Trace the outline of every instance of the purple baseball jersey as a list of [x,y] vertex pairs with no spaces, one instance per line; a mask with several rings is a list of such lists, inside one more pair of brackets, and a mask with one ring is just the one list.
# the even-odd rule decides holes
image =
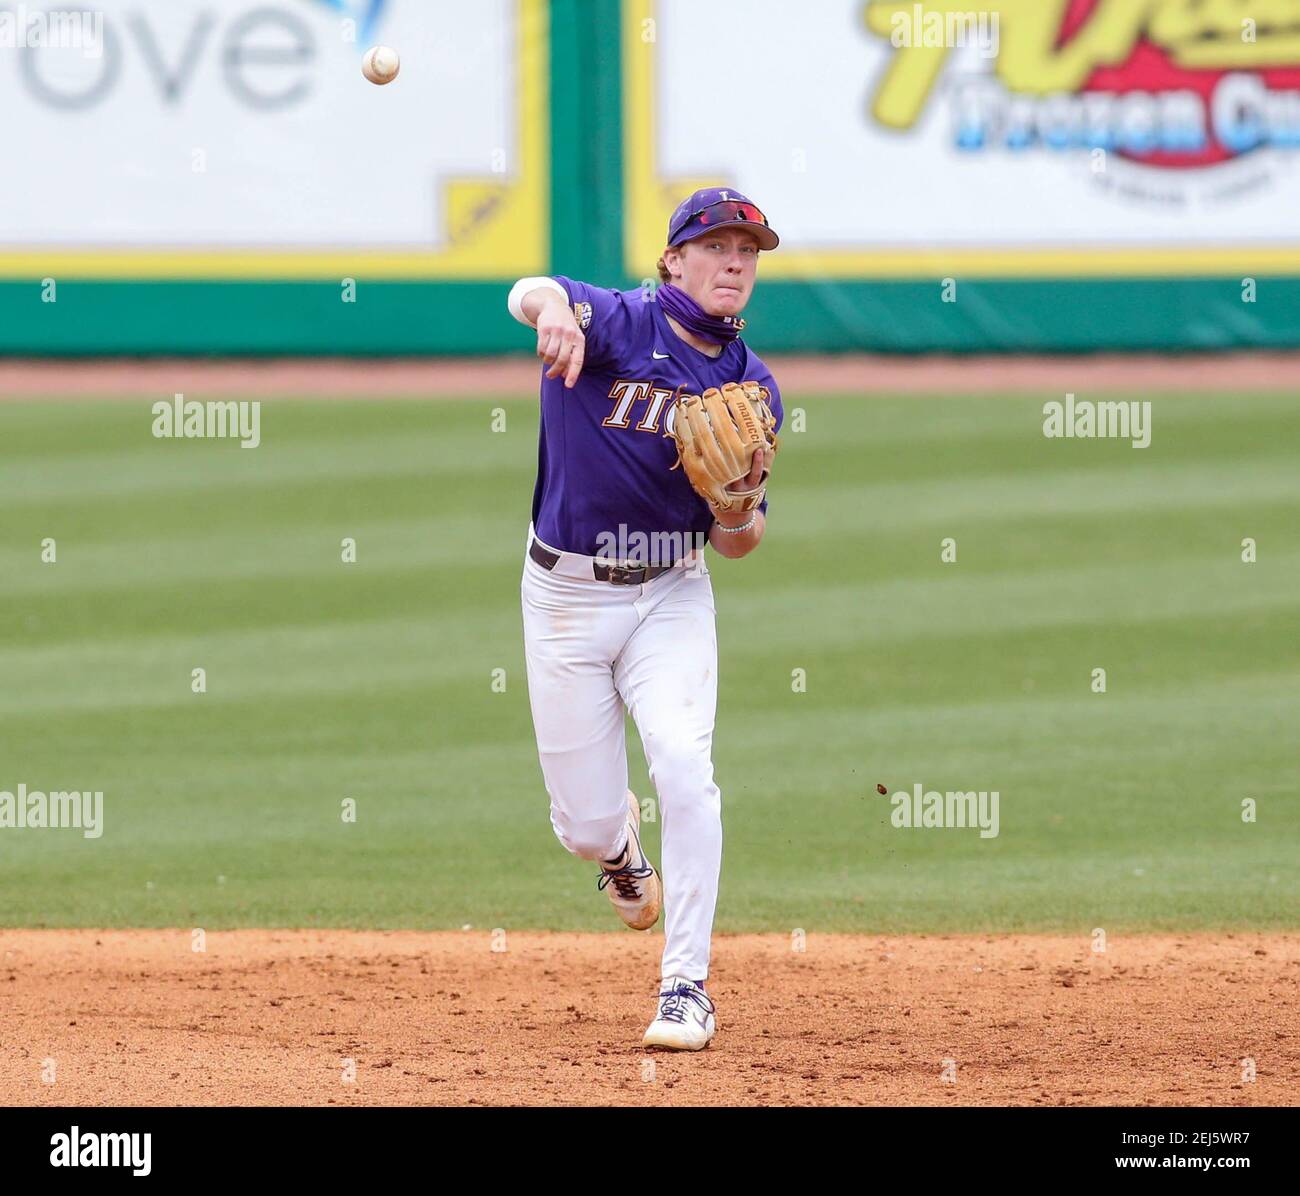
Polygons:
[[586,339],[584,368],[572,390],[565,389],[563,376],[548,380],[542,370],[538,477],[531,511],[537,537],[557,550],[596,556],[622,526],[629,536],[677,533],[703,540],[714,520],[708,504],[693,491],[683,469],[672,470],[678,452],[671,431],[679,386],[694,394],[730,382],[755,381],[767,387],[778,429],[784,418],[778,387],[766,365],[738,338],[712,359],[677,336],[657,302],[638,289],[619,292],[554,275],[568,295]]

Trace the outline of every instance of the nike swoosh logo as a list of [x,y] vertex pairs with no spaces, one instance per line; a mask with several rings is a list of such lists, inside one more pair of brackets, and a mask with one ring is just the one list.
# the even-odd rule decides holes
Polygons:
[[652,358],[657,359],[667,359],[671,356],[668,354],[660,353],[656,351],[652,351]]

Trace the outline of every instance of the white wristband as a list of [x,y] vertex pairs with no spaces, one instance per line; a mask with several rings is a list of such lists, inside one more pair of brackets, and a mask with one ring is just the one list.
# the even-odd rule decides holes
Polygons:
[[522,302],[527,294],[538,289],[552,289],[562,296],[568,304],[568,294],[563,286],[550,277],[529,277],[521,279],[514,284],[508,296],[508,308],[512,316],[521,323],[531,328],[536,328],[535,324],[527,318],[523,311]]

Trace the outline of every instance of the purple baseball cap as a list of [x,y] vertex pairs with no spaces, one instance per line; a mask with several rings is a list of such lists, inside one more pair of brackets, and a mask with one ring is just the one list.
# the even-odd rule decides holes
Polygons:
[[720,227],[733,226],[748,228],[757,236],[760,249],[771,251],[779,245],[779,238],[769,225],[765,216],[747,197],[730,188],[705,188],[695,192],[681,203],[674,212],[669,223],[667,245],[671,247],[699,237]]

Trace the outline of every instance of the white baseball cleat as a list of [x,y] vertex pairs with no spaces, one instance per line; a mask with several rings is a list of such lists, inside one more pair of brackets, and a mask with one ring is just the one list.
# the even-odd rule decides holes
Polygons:
[[685,977],[668,977],[663,980],[660,991],[658,1012],[643,1036],[643,1045],[678,1050],[700,1050],[706,1047],[716,1032],[716,1006],[701,987]]
[[649,930],[658,920],[661,902],[660,878],[642,850],[639,835],[640,809],[635,796],[628,791],[629,808],[627,844],[622,857],[617,861],[603,863],[598,888],[607,891],[610,900],[625,923],[634,930]]

